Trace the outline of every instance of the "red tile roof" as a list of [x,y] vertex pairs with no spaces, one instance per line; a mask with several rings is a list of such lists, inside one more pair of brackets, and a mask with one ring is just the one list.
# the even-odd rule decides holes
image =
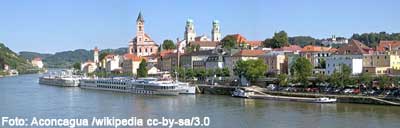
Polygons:
[[395,47],[399,47],[400,45],[400,41],[388,41],[384,40],[386,41],[380,41],[379,45],[378,45],[376,50],[381,52],[386,50],[387,49]]
[[258,47],[263,45],[263,42],[262,44],[263,41],[247,41],[246,43],[252,47]]
[[141,57],[134,55],[136,54],[132,54],[126,53],[128,54],[124,54],[124,59],[127,60],[137,61],[141,61],[142,59],[146,59]]
[[351,40],[347,45],[340,47],[337,51],[338,54],[354,54],[352,55],[357,54],[357,55],[360,54],[370,54],[374,51],[372,50],[374,49],[370,48],[359,41],[357,40]]
[[302,52],[322,52],[329,51],[330,53],[331,48],[327,47],[318,46],[308,45],[304,47],[303,47],[301,51]]
[[265,51],[261,50],[242,50],[237,53],[232,56],[239,57],[255,57],[260,56],[266,53]]
[[288,45],[290,46],[280,47],[282,48],[278,48],[272,49],[275,51],[293,51],[291,52],[301,51],[302,49],[300,46],[296,45]]
[[231,36],[235,38],[237,43],[241,44],[239,43],[243,42],[246,42],[247,40],[245,37],[240,34],[231,34],[233,35],[228,35],[226,36]]
[[105,56],[106,57],[104,58],[111,59],[116,55],[112,54],[109,54]]
[[160,51],[160,56],[162,57],[166,55],[170,54],[174,52],[174,50],[162,50],[164,51]]

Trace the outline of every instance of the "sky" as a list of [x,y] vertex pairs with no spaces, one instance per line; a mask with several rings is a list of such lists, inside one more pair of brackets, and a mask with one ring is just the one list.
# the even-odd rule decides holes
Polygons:
[[377,32],[385,31],[391,33],[400,31],[399,0],[0,0],[0,41],[16,52],[27,51],[46,53],[53,53],[70,50],[81,49],[91,49],[96,46],[101,49],[127,47],[128,43],[135,35],[136,30],[135,26],[138,13],[142,12],[145,22],[145,31],[154,40],[159,43],[166,39],[176,40],[176,38],[183,38],[186,19],[193,19],[197,35],[211,36],[212,20],[219,20],[220,22],[222,36],[239,33],[249,40],[263,40],[272,37],[274,33],[283,30],[287,32],[289,36],[311,36],[317,38],[328,38],[333,35],[349,37],[354,33]]

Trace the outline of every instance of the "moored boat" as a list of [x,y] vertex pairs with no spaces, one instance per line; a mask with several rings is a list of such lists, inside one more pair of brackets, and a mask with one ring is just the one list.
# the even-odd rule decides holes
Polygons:
[[177,95],[179,94],[179,90],[177,89],[177,85],[172,83],[168,81],[159,81],[155,78],[143,78],[139,79],[119,78],[97,78],[93,79],[82,79],[80,82],[80,88],[91,89],[104,90],[111,91],[126,92],[138,94],[163,95]]
[[240,88],[236,88],[232,93],[233,98],[234,97],[249,98],[250,98],[251,95],[254,95],[254,92],[250,91],[246,91],[246,90]]
[[56,75],[52,74],[46,75],[39,77],[39,84],[50,85],[66,87],[75,87],[79,86],[79,81],[81,78],[82,77],[72,75],[72,73],[71,72],[67,70],[63,70],[59,75]]
[[183,82],[176,82],[177,86],[177,89],[181,91],[178,92],[181,94],[195,94],[196,92],[196,88],[195,86],[191,86],[189,83]]
[[323,98],[317,98],[313,101],[311,102],[316,103],[334,103],[338,100],[335,98],[321,97]]

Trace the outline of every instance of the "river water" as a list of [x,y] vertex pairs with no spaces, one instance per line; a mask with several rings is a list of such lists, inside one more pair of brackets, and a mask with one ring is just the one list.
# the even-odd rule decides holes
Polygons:
[[298,127],[311,128],[316,127],[339,128],[347,127],[370,128],[380,128],[385,127],[400,128],[400,107],[389,106],[351,104],[319,104],[295,102],[260,100],[235,98],[227,96],[211,95],[196,95],[162,96],[138,95],[134,94],[82,89],[78,87],[68,88],[44,85],[38,85],[38,78],[41,75],[34,74],[32,75],[23,75],[15,77],[10,77],[0,78],[0,117],[8,117],[12,118],[16,117],[32,119],[32,117],[43,118],[84,118],[91,119],[94,117],[100,118],[105,117],[126,118],[135,117],[146,119],[147,118],[159,118],[164,117],[177,119],[182,118],[201,117],[209,117],[210,121],[209,127],[241,127],[239,128],[268,127],[274,128],[281,127]]

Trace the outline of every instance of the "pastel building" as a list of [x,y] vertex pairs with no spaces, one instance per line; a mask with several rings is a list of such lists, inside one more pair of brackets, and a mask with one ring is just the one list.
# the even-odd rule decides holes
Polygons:
[[393,52],[386,51],[388,52],[381,53],[377,52],[373,54],[367,55],[364,56],[363,61],[363,72],[377,75],[386,74],[391,74],[391,69],[394,70],[400,70],[400,59],[398,53],[397,55],[397,51],[391,51]]
[[144,28],[144,19],[141,13],[142,12],[140,12],[136,21],[136,37],[129,42],[128,53],[130,54],[134,54],[137,56],[148,56],[157,54],[158,50],[158,45],[151,39],[149,35],[145,33]]
[[125,73],[130,73],[134,75],[138,74],[137,73],[137,69],[138,69],[140,64],[143,59],[146,59],[141,57],[140,57],[133,54],[125,54],[124,56],[124,60],[122,68],[122,72]]
[[360,55],[333,55],[331,56],[326,58],[326,69],[325,73],[328,75],[330,75],[334,73],[335,72],[341,72],[342,66],[345,65],[351,68],[352,70],[352,74],[354,75],[362,73],[363,67],[362,68],[363,63],[362,56]]
[[35,57],[37,58],[32,59],[31,64],[36,67],[41,68],[43,68],[44,65],[41,58]]
[[105,59],[105,68],[107,72],[118,72],[122,70],[121,66],[123,62],[123,57],[119,55],[110,54],[106,56],[105,55],[104,61]]
[[81,71],[82,71],[86,73],[91,73],[95,72],[97,68],[97,64],[92,61],[89,60],[87,61],[86,62],[81,64]]
[[267,54],[264,58],[265,63],[269,66],[268,67],[267,72],[270,73],[277,73],[275,74],[287,73],[288,64],[286,56],[283,54]]

